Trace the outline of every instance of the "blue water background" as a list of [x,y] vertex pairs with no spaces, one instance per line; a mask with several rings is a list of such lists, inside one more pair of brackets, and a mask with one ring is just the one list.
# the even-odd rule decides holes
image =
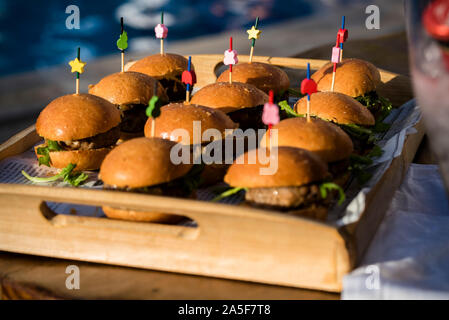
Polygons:
[[[125,25],[130,41],[130,50],[139,51],[157,51],[154,35],[154,26],[159,22],[161,10],[165,12],[165,22],[169,29],[169,40],[187,39],[232,29],[242,28],[242,32],[254,24],[255,16],[261,16],[260,28],[278,22],[310,15],[313,11],[311,1],[307,0],[288,1],[284,0],[251,0],[247,1],[231,0],[130,0],[126,1],[120,0],[97,1],[79,0],[62,1],[50,0],[33,1],[25,0],[0,0],[0,71],[2,76],[19,72],[23,72],[64,63],[74,58],[77,46],[81,47],[83,60],[87,61],[93,58],[115,53],[117,49],[116,44],[120,31],[120,16],[125,16]],[[69,15],[65,13],[68,5],[77,5],[80,10],[80,29],[66,29],[66,20]]]

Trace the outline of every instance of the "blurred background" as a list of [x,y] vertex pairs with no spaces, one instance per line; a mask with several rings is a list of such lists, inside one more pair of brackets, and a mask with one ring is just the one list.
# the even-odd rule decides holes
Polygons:
[[[43,0],[36,2],[21,0],[0,0],[0,143],[34,122],[40,110],[53,99],[61,95],[73,92],[74,82],[67,63],[75,57],[77,47],[81,46],[82,60],[88,63],[81,80],[81,90],[86,92],[88,84],[97,82],[107,74],[119,71],[119,53],[115,45],[120,32],[119,20],[123,15],[129,39],[128,61],[159,52],[159,41],[154,38],[154,26],[160,22],[160,12],[165,11],[165,23],[169,29],[166,45],[166,51],[183,54],[222,53],[228,46],[228,36],[233,35],[235,49],[241,54],[249,54],[249,43],[246,32],[254,23],[255,17],[260,16],[261,38],[257,41],[255,54],[267,56],[307,56],[313,58],[329,58],[343,14],[346,18],[350,41],[367,40],[366,50],[369,50],[370,38],[373,44],[376,38],[404,32],[403,6],[402,1],[379,0],[366,1],[360,0],[145,0],[74,1]],[[369,15],[365,12],[367,5],[378,5],[380,12],[380,29],[366,29],[365,21]],[[71,5],[77,5],[80,11],[80,29],[66,29],[66,20],[69,15],[65,9]]]

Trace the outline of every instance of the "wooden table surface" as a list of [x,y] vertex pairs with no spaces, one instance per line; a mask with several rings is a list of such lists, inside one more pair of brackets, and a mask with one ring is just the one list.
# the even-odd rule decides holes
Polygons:
[[[0,298],[5,299],[340,299],[338,294],[284,287],[228,280],[137,269],[81,262],[30,256],[10,253],[0,252]],[[404,33],[399,33],[377,39],[377,41],[349,41],[345,46],[344,53],[346,57],[357,57],[371,61],[379,67],[390,71],[409,75],[406,37]],[[80,290],[68,290],[65,285],[68,276],[65,272],[67,266],[74,264],[80,268]],[[330,54],[330,46],[325,46],[302,53],[295,56],[322,59],[328,59]],[[421,147],[414,161],[422,163],[436,163],[426,141]]]

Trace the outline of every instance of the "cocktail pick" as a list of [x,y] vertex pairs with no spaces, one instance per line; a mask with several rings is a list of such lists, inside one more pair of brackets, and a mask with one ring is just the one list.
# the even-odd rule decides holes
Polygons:
[[168,32],[168,28],[164,25],[164,12],[161,12],[161,23],[156,26],[154,30],[155,32],[156,38],[160,39],[160,54],[163,55],[164,53],[164,40],[167,36]]
[[[279,113],[279,108],[274,102],[274,94],[272,90],[270,90],[269,93],[269,102],[264,104],[264,106],[262,116],[262,122],[266,125],[268,126],[268,135],[270,139],[271,140],[271,132],[272,126],[277,124],[280,120]],[[270,145],[271,147],[271,142],[270,140]]]
[[148,104],[148,106],[146,110],[146,114],[147,116],[152,118],[151,135],[151,137],[154,137],[155,133],[155,119],[160,116],[161,111],[160,108],[159,98],[157,95],[158,85],[158,81],[156,80],[155,79],[153,91],[153,95]]
[[69,62],[70,68],[71,66],[71,71],[72,73],[76,72],[76,94],[79,94],[80,80],[80,74],[84,73],[84,68],[86,64],[85,62],[81,61],[80,54],[80,49],[78,46],[77,54],[77,58]]
[[182,82],[187,85],[186,86],[186,103],[189,104],[190,102],[190,94],[192,88],[193,90],[193,86],[196,82],[196,76],[195,72],[191,69],[191,56],[189,56],[188,63],[188,68],[182,74]]
[[334,89],[335,80],[337,65],[340,61],[341,49],[339,45],[340,45],[340,34],[337,34],[337,38],[335,47],[333,47],[332,54],[331,62],[334,64],[333,67],[333,72],[332,79],[331,90],[333,93]]
[[256,28],[258,28],[259,18],[260,17],[257,17],[255,23],[255,25],[250,28],[252,29],[247,30],[249,40],[252,40],[251,45],[249,61],[250,64],[252,61],[254,50],[256,39],[259,39],[259,37],[261,33],[261,31]]
[[232,66],[238,63],[238,55],[236,51],[234,50],[233,49],[233,44],[232,37],[230,37],[230,48],[224,52],[224,59],[223,61],[225,65],[229,65],[229,82],[232,83]]
[[117,41],[117,46],[118,48],[121,52],[121,72],[124,72],[125,58],[125,51],[128,47],[128,38],[127,33],[128,32],[124,31],[124,24],[123,17],[121,17],[121,31],[119,39]]
[[338,32],[338,34],[340,38],[340,58],[339,62],[341,62],[343,58],[343,43],[346,42],[346,41],[348,37],[348,31],[349,30],[345,29],[345,16],[342,16],[342,25]]
[[308,63],[307,66],[307,78],[302,81],[301,84],[301,93],[305,95],[306,93],[307,95],[307,114],[306,114],[308,123],[310,120],[310,95],[316,92],[317,92],[317,86],[316,82],[312,79],[310,77],[310,63]]

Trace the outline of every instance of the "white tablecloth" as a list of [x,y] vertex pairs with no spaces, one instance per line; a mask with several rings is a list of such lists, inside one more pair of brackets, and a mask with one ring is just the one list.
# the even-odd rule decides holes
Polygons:
[[449,209],[448,200],[437,165],[426,165],[412,164],[402,185],[395,195],[391,205],[360,266],[344,278],[342,299],[449,299]]

